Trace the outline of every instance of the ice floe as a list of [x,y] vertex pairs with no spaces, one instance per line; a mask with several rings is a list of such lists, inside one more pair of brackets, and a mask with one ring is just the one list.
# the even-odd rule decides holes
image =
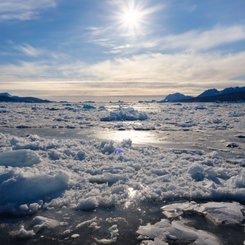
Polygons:
[[[190,227],[184,224],[180,221],[171,221],[164,219],[159,222],[153,225],[149,224],[145,226],[140,226],[137,232],[140,236],[139,237],[140,240],[153,240],[153,242],[148,244],[156,245],[161,244],[170,244],[174,242],[177,244],[185,244],[208,245],[221,245],[222,243],[216,236],[212,234],[202,230],[198,230]],[[144,242],[140,244],[145,244]]]
[[168,218],[174,218],[179,217],[184,214],[186,213],[190,214],[191,213],[195,213],[201,215],[205,216],[204,217],[212,222],[217,225],[222,225],[226,224],[227,225],[242,224],[242,223],[245,218],[242,212],[243,212],[244,208],[245,207],[240,204],[235,202],[230,203],[228,202],[208,202],[203,204],[199,204],[194,202],[188,202],[184,203],[178,203],[164,206],[162,209],[163,214]]
[[[68,176],[63,173],[58,173],[54,175],[46,175],[30,176],[26,176],[20,173],[18,173],[11,171],[1,174],[0,175],[0,197],[1,195],[0,204],[0,210],[7,211],[10,207],[10,212],[14,206],[16,209],[18,205],[26,204],[41,200],[45,200],[55,196],[66,189],[68,186]],[[20,211],[23,211],[23,208],[27,208],[32,209],[32,206],[20,206]]]
[[216,236],[210,232],[193,227],[189,221],[184,219],[185,215],[193,215],[195,214],[203,217],[210,221],[216,226],[233,225],[238,225],[242,226],[244,218],[243,211],[245,207],[240,204],[235,202],[231,203],[227,202],[208,202],[203,204],[199,204],[194,202],[186,202],[184,203],[176,203],[168,205],[162,207],[162,212],[166,218],[154,224],[148,224],[144,226],[140,226],[137,232],[139,235],[138,239],[142,241],[141,244],[150,244],[154,245],[163,244],[179,244],[218,245],[223,244],[219,237]]
[[35,164],[37,164],[41,162],[40,156],[36,153],[32,151],[26,150],[18,150],[14,151],[4,152],[0,153],[0,166],[4,166],[21,167],[31,166]]

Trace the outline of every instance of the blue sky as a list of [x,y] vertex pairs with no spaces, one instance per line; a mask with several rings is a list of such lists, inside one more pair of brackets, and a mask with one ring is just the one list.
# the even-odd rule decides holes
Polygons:
[[245,86],[245,0],[239,0],[132,0],[38,0],[28,0],[20,2],[19,0],[0,0],[0,90],[10,92],[19,95],[32,95],[48,98],[81,98],[85,96],[161,96],[177,91],[194,95],[210,87],[222,88],[230,86]]

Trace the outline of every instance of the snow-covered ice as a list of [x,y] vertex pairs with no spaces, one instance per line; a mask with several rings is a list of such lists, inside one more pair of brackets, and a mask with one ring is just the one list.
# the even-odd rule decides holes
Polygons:
[[51,175],[46,175],[34,174],[32,175],[28,172],[25,173],[20,170],[19,171],[11,170],[7,170],[0,174],[0,197],[1,195],[0,204],[0,210],[7,211],[9,210],[11,212],[13,207],[18,207],[18,205],[29,204],[33,202],[39,201],[43,201],[57,195],[60,192],[64,191],[68,186],[68,176],[63,173],[58,173]]
[[78,209],[82,210],[87,211],[93,210],[97,208],[99,204],[98,203],[98,199],[97,201],[96,197],[91,197],[84,199],[80,199],[78,203],[77,208]]
[[[236,137],[244,134],[244,124],[245,108],[243,104],[123,104],[119,106],[114,104],[91,104],[92,108],[79,103],[41,104],[9,104],[3,104],[8,112],[1,115],[0,124],[0,215],[22,216],[22,224],[8,224],[8,232],[14,231],[15,237],[27,237],[31,239],[43,235],[48,230],[52,229],[57,238],[61,233],[64,239],[71,239],[75,244],[83,241],[86,229],[92,230],[89,242],[123,244],[122,239],[133,239],[130,235],[122,236],[129,231],[137,239],[136,231],[144,237],[142,244],[166,244],[177,239],[190,239],[197,244],[218,244],[223,241],[220,234],[212,234],[212,230],[204,229],[191,225],[186,219],[185,215],[204,217],[202,222],[210,221],[211,225],[224,227],[235,226],[242,227],[244,220],[245,188],[244,152],[245,142],[243,137]],[[159,213],[155,216],[150,212],[155,205],[159,205]],[[32,221],[36,216],[36,225],[44,228],[37,232],[35,226],[31,226]],[[56,220],[60,224],[51,228],[51,220]],[[147,225],[146,220],[154,219],[155,224]],[[132,221],[132,216],[137,211],[138,220]],[[131,229],[121,231],[127,222]],[[239,147],[227,147],[231,142]],[[241,233],[238,242],[245,238]],[[165,204],[162,215],[160,209]],[[0,231],[0,241],[4,238]],[[142,211],[147,205],[148,211]]]
[[162,208],[163,214],[168,218],[174,218],[179,217],[184,214],[187,213],[194,213],[205,216],[205,218],[217,225],[226,224],[226,225],[237,224],[242,224],[244,218],[243,213],[244,206],[240,204],[235,202],[231,203],[227,202],[210,202],[202,204],[200,204],[193,202],[189,202],[185,203],[179,203],[167,205],[163,207]]
[[109,116],[103,117],[102,116],[101,121],[130,121],[143,120],[147,120],[148,118],[147,114],[144,112],[138,111],[133,108],[120,108],[120,109],[115,111],[111,111],[109,114]]
[[18,150],[14,151],[4,152],[0,153],[0,165],[3,166],[22,167],[28,166],[32,166],[33,164],[37,164],[41,162],[40,158],[38,154],[32,151],[26,150]]
[[202,230],[198,230],[187,226],[179,221],[169,221],[164,219],[159,222],[153,225],[140,226],[137,232],[140,234],[140,239],[154,241],[150,244],[154,245],[163,244],[186,244],[207,245],[221,245],[222,243],[217,237],[207,232]]

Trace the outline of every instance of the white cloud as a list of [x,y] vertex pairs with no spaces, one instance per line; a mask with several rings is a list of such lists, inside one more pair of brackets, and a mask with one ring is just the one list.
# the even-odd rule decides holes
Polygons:
[[36,57],[42,54],[43,52],[42,50],[34,47],[28,44],[25,44],[18,46],[17,49],[27,56]]
[[33,0],[27,0],[23,1],[17,0],[10,0],[6,1],[4,0],[0,0],[0,20],[21,20],[21,21],[25,20],[29,20],[35,18],[39,15],[39,12],[45,9],[55,7],[56,5],[57,0],[37,0],[39,1]]
[[229,86],[243,86],[244,82],[242,79],[238,80],[234,78],[245,77],[244,66],[245,68],[245,52],[226,54],[211,52],[205,54],[192,52],[185,53],[170,54],[152,53],[152,54],[137,55],[127,58],[120,58],[109,60],[92,65],[86,64],[80,61],[70,63],[48,62],[22,62],[16,65],[0,65],[0,82],[2,90],[14,87],[18,84],[18,88],[23,87],[45,89],[45,90],[62,91],[71,95],[80,93],[98,95],[102,94],[111,95],[124,95],[133,94],[138,95],[142,94],[147,95],[154,94],[158,95],[163,93],[163,91],[173,92],[177,90],[181,92],[196,93],[204,89],[212,87],[222,88]]
[[186,32],[178,34],[170,34],[162,35],[162,37],[156,37],[154,38],[152,32],[145,36],[141,36],[133,40],[128,39],[121,36],[115,31],[111,28],[97,28],[90,30],[91,41],[101,46],[108,48],[112,54],[125,53],[137,53],[140,51],[142,52],[148,50],[152,52],[159,51],[169,51],[178,50],[183,51],[185,50],[202,51],[213,49],[221,46],[227,44],[229,44],[245,40],[245,26],[241,25],[235,25],[233,26],[216,26],[210,29],[206,30],[193,30]]
[[134,56],[130,58],[109,60],[97,64],[90,67],[89,68],[90,73],[98,77],[98,79],[106,81],[113,81],[122,83],[126,81],[132,81],[134,82],[154,84],[154,82],[159,82],[170,87],[174,84],[178,84],[178,86],[185,85],[188,87],[188,83],[194,84],[195,87],[204,86],[208,86],[209,83],[220,85],[224,83],[231,83],[233,78],[245,75],[244,69],[245,65],[245,52],[239,52],[241,53],[231,54],[209,53],[206,54],[196,53],[161,54],[159,53]]
[[194,30],[187,32],[175,35],[169,35],[161,39],[158,44],[160,46],[164,49],[179,49],[202,50],[206,50],[214,48],[224,44],[227,44],[243,40],[245,40],[245,26],[239,25],[227,27],[217,26],[212,29],[203,31],[204,30]]

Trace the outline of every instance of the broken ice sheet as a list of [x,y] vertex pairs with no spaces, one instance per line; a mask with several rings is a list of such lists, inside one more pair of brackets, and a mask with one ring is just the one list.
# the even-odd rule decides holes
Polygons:
[[234,202],[230,203],[231,202],[208,202],[203,204],[199,204],[194,202],[187,202],[185,203],[179,203],[167,205],[162,207],[162,211],[164,215],[168,218],[175,218],[180,217],[184,214],[188,213],[189,214],[196,214],[203,215],[207,219],[214,223],[216,225],[225,225],[223,224],[230,225],[241,225],[244,219],[245,218],[243,214],[244,206],[238,203]]
[[[180,222],[185,212],[196,213],[215,224],[225,225],[241,223],[241,207],[245,200],[243,159],[244,141],[236,135],[243,135],[243,112],[243,106],[239,104],[222,105],[210,104],[205,105],[205,109],[197,109],[195,104],[174,105],[170,104],[135,104],[136,111],[143,111],[149,116],[147,120],[121,122],[115,121],[101,122],[100,118],[110,115],[109,110],[118,110],[118,106],[95,104],[96,109],[86,110],[79,104],[67,104],[38,105],[38,110],[32,111],[32,105],[14,105],[10,103],[5,106],[9,112],[0,117],[0,124],[8,127],[1,127],[0,140],[0,215],[10,214],[14,217],[21,215],[22,224],[9,225],[9,229],[15,230],[30,238],[40,236],[31,232],[32,228],[28,226],[33,219],[33,215],[47,217],[61,222],[66,221],[68,226],[59,226],[53,229],[48,227],[43,230],[52,230],[53,235],[64,234],[66,238],[78,243],[84,239],[83,230],[88,228],[93,234],[89,235],[99,239],[111,239],[109,232],[99,235],[102,229],[120,223],[120,221],[107,223],[106,219],[115,220],[120,215],[130,230],[123,230],[127,235],[124,239],[136,239],[136,232],[140,224],[149,219],[160,219],[160,205],[171,205],[165,209],[165,216]],[[225,142],[236,142],[240,147],[227,148]],[[182,202],[187,199],[198,203],[172,204],[167,201]],[[119,235],[116,243],[120,242],[122,227],[118,224]],[[114,151],[118,147],[123,147],[123,151],[119,155]],[[158,215],[150,213],[159,204]],[[134,212],[138,212],[137,220],[132,221]],[[105,213],[107,216],[103,224],[100,219]],[[90,223],[82,223],[94,219],[94,214],[98,219]],[[17,125],[25,125],[29,127],[16,129]],[[155,241],[167,243],[156,236]],[[120,135],[113,140],[114,133]],[[215,201],[220,204],[212,204],[211,200]],[[77,234],[81,235],[74,238],[70,237]],[[80,224],[84,224],[79,228],[75,227]],[[103,138],[97,137],[104,133]],[[138,116],[143,115],[133,111]],[[56,110],[45,109],[52,107]]]

